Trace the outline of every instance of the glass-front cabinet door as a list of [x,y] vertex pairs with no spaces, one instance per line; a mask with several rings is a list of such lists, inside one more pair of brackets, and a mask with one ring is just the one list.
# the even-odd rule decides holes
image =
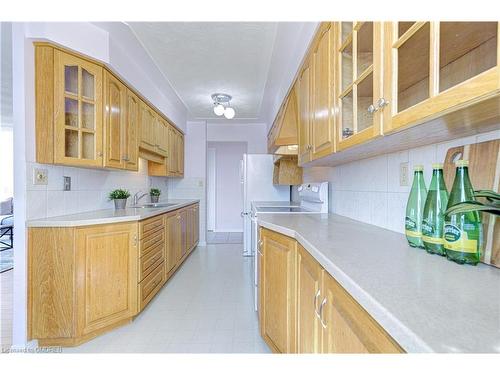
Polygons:
[[102,106],[102,67],[60,51],[56,49],[54,57],[55,78],[54,83],[55,127],[55,163],[88,166],[95,166],[102,167],[103,163],[102,144],[102,121],[103,117]]
[[386,104],[382,92],[383,88],[382,75],[383,61],[382,24],[378,22],[338,22],[336,35],[337,39],[336,58],[336,82],[335,86],[337,126],[337,151],[365,142],[382,134],[382,118],[381,113]]
[[500,87],[500,78],[498,65],[499,53],[498,35],[499,29],[499,22],[394,22],[385,24],[384,31],[386,35],[386,51],[385,67],[388,77],[386,95],[389,105],[390,118],[384,121],[384,133],[431,120],[446,113],[466,106],[473,102],[480,101],[494,95]]

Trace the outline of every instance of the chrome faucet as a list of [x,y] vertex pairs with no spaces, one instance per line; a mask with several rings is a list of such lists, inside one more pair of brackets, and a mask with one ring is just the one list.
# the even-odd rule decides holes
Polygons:
[[147,195],[147,193],[145,193],[139,196],[139,194],[142,192],[140,191],[139,191],[135,193],[133,197],[133,202],[134,206],[138,204],[139,200],[143,198],[143,197]]

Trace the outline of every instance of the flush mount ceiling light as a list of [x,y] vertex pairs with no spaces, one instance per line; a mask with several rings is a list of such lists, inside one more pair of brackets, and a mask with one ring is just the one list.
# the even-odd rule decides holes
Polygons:
[[214,107],[213,109],[215,114],[218,116],[224,115],[227,119],[232,119],[235,115],[235,111],[230,105],[230,101],[232,98],[230,95],[221,93],[216,93],[211,96],[213,101]]

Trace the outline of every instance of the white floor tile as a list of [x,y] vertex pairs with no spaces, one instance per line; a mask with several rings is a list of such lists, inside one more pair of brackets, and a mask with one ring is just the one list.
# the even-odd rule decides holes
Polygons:
[[[132,323],[114,330],[76,348],[62,349],[68,353],[119,353],[123,352],[156,353],[269,353],[269,349],[259,336],[257,315],[253,308],[253,291],[251,283],[252,272],[249,259],[241,256],[243,246],[226,243],[199,248],[189,257],[181,268],[140,315],[136,317]],[[237,239],[238,235],[232,234],[226,238],[232,237]]]

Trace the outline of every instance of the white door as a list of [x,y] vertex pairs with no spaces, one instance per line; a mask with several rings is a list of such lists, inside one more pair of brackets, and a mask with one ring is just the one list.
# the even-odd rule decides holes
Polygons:
[[216,223],[216,148],[208,148],[207,151],[207,231],[215,231]]

